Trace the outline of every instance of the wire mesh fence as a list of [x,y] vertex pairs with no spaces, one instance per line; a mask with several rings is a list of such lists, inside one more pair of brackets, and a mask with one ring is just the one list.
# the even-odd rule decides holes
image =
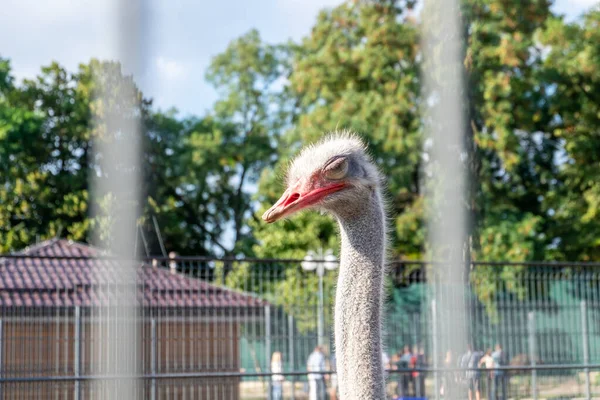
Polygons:
[[[326,270],[323,275],[303,269],[301,260],[223,260],[193,257],[147,259],[137,262],[137,319],[120,320],[118,324],[135,324],[139,336],[132,363],[139,363],[139,399],[252,399],[267,398],[281,388],[284,398],[305,398],[320,376],[328,391],[335,390],[335,359],[331,326],[336,270]],[[506,398],[551,398],[600,395],[600,265],[568,263],[470,263],[465,265],[465,329],[470,340],[460,349],[446,348],[445,316],[438,305],[454,293],[437,276],[443,276],[444,264],[412,261],[391,262],[386,288],[387,298],[384,323],[389,396],[424,395],[430,398],[465,398],[468,387],[479,388],[482,399],[505,390]],[[113,280],[112,270],[122,265],[95,248],[56,239],[21,254],[8,255],[0,259],[0,398],[87,398],[124,378],[105,369],[117,355],[102,347],[108,337],[118,341],[118,336],[106,334],[105,314],[93,310],[118,306],[119,291],[128,288]],[[307,374],[307,362],[317,345],[322,345],[322,374]],[[485,355],[500,351],[502,368],[485,363]],[[318,301],[321,289],[323,302]]]

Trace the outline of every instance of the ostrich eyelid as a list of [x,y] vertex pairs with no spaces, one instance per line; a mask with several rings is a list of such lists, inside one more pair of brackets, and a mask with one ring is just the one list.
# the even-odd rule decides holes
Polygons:
[[348,171],[348,161],[346,157],[340,156],[332,160],[323,167],[322,173],[325,177],[325,178],[333,180],[337,180],[341,179],[345,177]]
[[334,170],[343,166],[344,162],[347,162],[347,158],[344,156],[336,156],[332,158],[323,166],[323,171],[329,171]]

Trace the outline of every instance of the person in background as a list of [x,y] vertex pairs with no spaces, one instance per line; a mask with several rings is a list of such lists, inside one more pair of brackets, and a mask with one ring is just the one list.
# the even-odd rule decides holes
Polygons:
[[[425,386],[426,372],[418,372],[415,379],[416,395],[418,397],[425,397]],[[425,352],[423,345],[421,345],[418,349],[415,362],[415,368],[423,368],[427,367]]]
[[[502,400],[506,400],[506,378],[505,371],[500,369],[495,369],[493,372],[492,391],[491,398],[494,400],[498,399]],[[506,357],[502,348],[500,344],[498,343],[495,348],[495,351],[491,355],[494,362],[494,367],[500,367],[505,365],[505,361]],[[502,390],[502,394],[500,397],[499,395],[500,388]]]
[[[334,372],[331,376],[330,391],[329,389],[330,400],[335,400],[337,399],[338,387],[337,374],[335,373]],[[335,353],[333,353],[330,358],[330,370],[332,371],[336,371],[336,358]]]
[[272,382],[272,400],[282,400],[282,389],[284,378],[284,376],[280,374],[283,372],[283,368],[282,353],[277,351],[272,354],[271,362]]
[[[411,379],[410,372],[400,372],[399,375],[398,396],[403,397],[407,397],[408,395],[410,381]],[[398,369],[409,369],[412,356],[409,345],[405,345],[403,352],[399,359],[398,365]]]
[[485,354],[479,362],[478,367],[481,368],[485,368],[488,370],[485,372],[486,378],[487,398],[490,399],[492,398],[491,390],[492,386],[493,373],[492,369],[494,366],[494,361],[491,356],[492,352],[492,348],[488,348]]
[[[392,388],[392,394],[393,392],[392,398],[397,398],[395,397],[400,391],[401,380],[399,374],[393,373],[395,374],[391,374],[392,378],[395,383]],[[398,368],[398,364],[400,360],[400,352],[396,352],[392,354],[390,362],[390,369],[393,370],[397,370]]]
[[[308,373],[309,387],[309,400],[325,400],[326,390],[324,379],[324,375],[320,373]],[[310,372],[321,372],[325,371],[325,356],[320,346],[316,346],[313,352],[309,356],[307,362],[307,370]]]
[[412,393],[414,397],[421,397],[419,386],[420,373],[413,370],[418,367],[417,366],[419,351],[418,347],[416,345],[413,347],[413,351],[411,355],[409,367],[414,371],[411,374],[411,380],[413,389]]
[[484,355],[483,351],[473,350],[468,365],[469,370],[467,371],[468,383],[469,391],[468,392],[469,400],[473,400],[473,396],[476,400],[480,400],[481,395],[480,386],[481,376],[480,372],[474,368],[479,368],[479,363]]
[[[468,369],[471,358],[473,351],[471,344],[467,344],[467,350],[464,354],[459,357],[457,361],[457,366],[462,370],[458,371],[457,389],[460,388],[461,396],[467,397],[470,399],[471,394],[470,385],[470,375]],[[468,396],[464,396],[465,393]]]
[[410,360],[408,364],[408,367],[413,370],[410,374],[410,383],[412,387],[412,394],[414,397],[418,397],[417,390],[417,381],[419,377],[419,373],[414,370],[417,365],[417,358],[419,354],[419,350],[417,346],[413,346],[413,350],[410,354]]

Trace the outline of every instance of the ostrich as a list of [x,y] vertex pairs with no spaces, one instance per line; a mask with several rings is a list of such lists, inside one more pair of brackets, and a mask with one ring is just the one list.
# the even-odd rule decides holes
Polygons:
[[336,293],[335,316],[335,343],[340,394],[342,400],[381,400],[386,398],[382,351],[381,323],[386,235],[384,206],[381,193],[382,177],[366,152],[366,146],[357,136],[346,133],[330,135],[315,145],[306,147],[293,161],[288,171],[287,188],[281,197],[262,217],[268,224],[304,209],[318,209],[332,214],[337,220],[341,237],[340,268]]

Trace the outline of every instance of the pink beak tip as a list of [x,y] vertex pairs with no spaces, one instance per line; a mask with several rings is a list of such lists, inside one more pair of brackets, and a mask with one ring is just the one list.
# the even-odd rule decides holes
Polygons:
[[272,209],[269,209],[262,215],[262,219],[267,223],[271,223],[275,221],[271,219],[270,218],[270,217],[272,213]]

